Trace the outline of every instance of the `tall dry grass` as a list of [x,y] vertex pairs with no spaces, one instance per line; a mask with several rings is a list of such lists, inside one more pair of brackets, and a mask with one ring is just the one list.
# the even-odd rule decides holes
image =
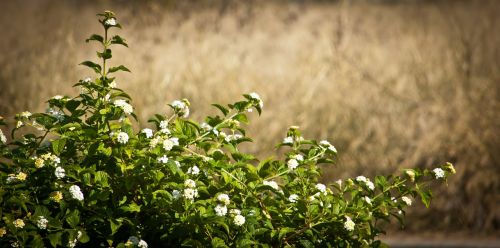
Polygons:
[[329,138],[341,153],[337,167],[326,168],[325,181],[361,174],[390,173],[404,167],[429,167],[447,161],[455,162],[459,174],[449,180],[449,188],[438,188],[432,209],[428,210],[419,207],[409,212],[408,230],[467,230],[496,232],[500,231],[500,117],[500,32],[500,4],[496,1],[466,1],[385,3],[381,1],[375,3],[346,1],[328,2],[228,1],[187,3],[183,1],[91,1],[0,1],[0,114],[7,117],[26,109],[44,111],[43,101],[56,94],[72,94],[77,91],[70,86],[89,72],[76,64],[94,56],[95,47],[81,43],[86,36],[97,31],[94,14],[108,8],[117,12],[125,29],[119,32],[131,43],[130,49],[118,49],[114,56],[134,72],[117,78],[119,86],[130,92],[143,126],[146,118],[154,113],[166,111],[166,103],[184,96],[192,101],[192,115],[199,120],[207,113],[216,113],[208,104],[234,102],[243,92],[258,91],[265,101],[265,110],[261,118],[253,118],[250,134],[256,142],[246,148],[264,157],[276,154],[272,146],[282,139],[287,126],[299,125],[308,138]]

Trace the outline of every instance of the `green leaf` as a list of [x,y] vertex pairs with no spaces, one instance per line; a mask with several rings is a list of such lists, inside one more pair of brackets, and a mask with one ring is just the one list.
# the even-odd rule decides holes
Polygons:
[[212,104],[212,106],[214,106],[220,110],[224,115],[224,116],[228,116],[227,115],[229,112],[229,110],[221,105],[219,104]]
[[141,208],[141,206],[136,204],[137,203],[133,202],[131,203],[126,206],[124,206],[120,207],[121,210],[125,212],[140,212]]
[[214,237],[211,242],[212,247],[216,248],[227,247],[228,247],[222,239],[217,237]]
[[118,44],[122,45],[126,47],[128,47],[128,45],[125,40],[121,37],[117,35],[113,36],[111,40],[111,44]]
[[95,72],[100,74],[102,70],[101,66],[91,61],[85,61],[79,64],[82,65],[83,65],[93,69]]
[[422,202],[426,207],[427,208],[429,207],[432,196],[432,192],[429,190],[419,190],[419,194],[421,198]]
[[101,35],[95,34],[91,35],[88,39],[84,40],[88,43],[90,41],[97,41],[101,43],[105,42],[104,41],[104,39]]
[[66,140],[67,139],[60,139],[52,141],[52,149],[55,154],[59,156],[64,149],[65,148]]
[[113,73],[117,71],[122,71],[131,72],[128,68],[122,65],[115,67],[111,67],[108,71],[108,73]]
[[112,58],[112,53],[111,49],[106,49],[106,50],[101,53],[102,52],[97,52],[97,55],[99,58],[108,59]]
[[72,211],[67,215],[66,216],[66,222],[73,228],[75,228],[80,222],[80,214],[78,210],[76,209],[75,209]]
[[116,220],[111,219],[110,222],[111,234],[114,235],[116,233],[123,223],[122,222],[120,219]]
[[50,242],[53,247],[57,247],[57,245],[62,245],[61,239],[62,233],[63,232],[58,232],[56,233],[55,233],[47,235],[47,239],[48,238]]

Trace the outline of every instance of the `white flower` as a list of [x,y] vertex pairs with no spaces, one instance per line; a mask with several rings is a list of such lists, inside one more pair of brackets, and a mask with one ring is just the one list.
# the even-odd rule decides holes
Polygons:
[[117,139],[118,143],[125,144],[128,142],[129,138],[128,134],[124,132],[119,132],[116,137],[117,137]]
[[167,129],[168,127],[168,121],[164,120],[160,121],[159,125],[160,129]]
[[174,109],[174,110],[178,115],[183,117],[186,118],[189,116],[189,108],[185,102],[184,101],[176,100],[172,102],[171,105]]
[[158,158],[158,162],[163,163],[163,164],[167,163],[169,159],[168,158],[166,155],[161,156],[163,157]]
[[11,243],[11,247],[18,248],[16,247],[21,247],[21,245],[19,241],[14,241],[16,242]]
[[221,216],[225,216],[227,213],[227,207],[224,205],[218,204],[214,209],[216,213],[216,215]]
[[148,248],[148,245],[146,241],[142,240],[141,239],[137,245],[139,248]]
[[24,118],[28,118],[31,117],[32,113],[28,111],[24,111],[20,113],[20,116]]
[[412,182],[415,181],[415,172],[412,170],[405,170],[405,174],[409,177]]
[[21,219],[15,219],[17,220],[13,221],[13,225],[17,228],[21,228],[20,229],[24,228],[25,224],[23,220]]
[[367,196],[366,196],[363,198],[365,201],[366,202],[370,205],[372,205],[371,199]]
[[56,95],[51,98],[51,99],[55,100],[59,100],[63,99],[63,96],[59,95]]
[[72,185],[69,189],[71,196],[75,199],[79,201],[83,201],[84,200],[84,196],[82,192],[81,191],[80,187],[76,185]]
[[170,139],[173,143],[173,144],[178,146],[179,145],[178,138],[174,137],[170,138]]
[[342,187],[342,180],[340,179],[335,182],[340,186],[338,187]]
[[196,187],[196,183],[195,181],[191,179],[187,179],[186,181],[185,179],[184,186],[190,188],[194,188]]
[[285,137],[282,142],[284,144],[293,144],[293,137]]
[[149,144],[149,145],[151,149],[156,147],[160,141],[160,138],[158,137],[156,137],[152,139],[151,140]]
[[228,212],[230,212],[230,215],[234,216],[237,215],[241,215],[241,211],[238,209],[232,209]]
[[196,197],[198,196],[198,191],[195,189],[191,188],[188,188],[184,189],[183,195],[185,199],[192,200]]
[[228,135],[225,137],[225,141],[228,142],[235,141],[244,137],[240,134],[234,134],[232,135]]
[[361,182],[366,182],[367,180],[367,178],[363,176],[358,176],[357,178],[356,176],[356,181]]
[[319,183],[315,185],[316,189],[318,189],[320,192],[325,193],[326,193],[326,186],[323,184]]
[[44,216],[40,216],[37,221],[37,223],[36,223],[38,228],[41,229],[46,229],[47,227],[48,221]]
[[76,239],[74,240],[68,241],[68,247],[72,248],[76,246],[77,240]]
[[16,128],[19,128],[23,126],[25,124],[21,121],[17,121],[16,126]]
[[292,159],[288,160],[287,164],[289,169],[292,170],[293,170],[298,167],[299,164],[297,160],[295,159]]
[[375,185],[372,183],[374,182],[368,181],[367,180],[366,185],[370,190],[374,190],[375,189]]
[[117,88],[117,84],[115,80],[113,80],[109,85],[109,87],[113,88]]
[[407,205],[410,206],[412,205],[412,200],[408,197],[404,196],[400,199]]
[[153,130],[148,128],[143,128],[145,129],[141,130],[141,133],[144,133],[146,136],[146,138],[150,138],[153,137]]
[[291,157],[295,159],[298,161],[303,161],[304,159],[304,157],[300,154],[298,154]]
[[105,23],[106,25],[111,26],[115,26],[117,23],[115,18],[110,18],[106,20]]
[[264,180],[263,183],[263,185],[265,185],[269,186],[274,189],[276,190],[280,189],[279,188],[278,184],[274,181],[268,181]]
[[200,171],[198,167],[196,166],[192,166],[194,167],[190,167],[187,172],[188,174],[197,175],[198,175]]
[[435,173],[435,177],[436,179],[443,178],[444,178],[445,173],[444,172],[441,168],[436,168],[434,169],[433,170],[434,175]]
[[217,196],[217,200],[224,204],[225,205],[231,204],[230,203],[230,199],[228,195],[226,194],[220,194]]
[[65,170],[61,167],[57,166],[59,167],[56,167],[55,172],[56,173],[54,173],[57,178],[60,179],[65,177]]
[[92,79],[89,77],[87,77],[84,79],[83,80],[84,83],[88,83],[92,82]]
[[337,152],[336,148],[332,145],[331,144],[331,143],[326,140],[321,140],[319,144],[324,147],[325,147],[329,150],[333,152],[337,153]]
[[177,200],[176,199],[180,198],[180,191],[178,190],[174,190],[173,189],[172,194],[173,199]]
[[163,147],[166,151],[170,151],[172,149],[174,145],[173,142],[169,139],[167,139],[163,141]]
[[178,169],[179,167],[180,169],[181,165],[179,161],[174,161],[174,162]]
[[0,130],[0,142],[2,143],[6,143],[7,142],[7,138],[6,137],[3,133],[1,129]]
[[293,194],[289,196],[288,200],[293,203],[296,203],[298,201],[299,197],[297,194]]
[[119,107],[123,110],[125,114],[131,114],[133,112],[133,108],[132,105],[131,105],[124,100],[122,99],[116,99],[113,104],[118,107]]
[[346,221],[344,223],[344,228],[348,231],[353,231],[355,226],[355,224],[351,219],[350,217],[346,216]]
[[245,222],[245,217],[241,215],[236,215],[233,220],[235,225],[240,226],[242,226]]
[[263,106],[263,102],[258,94],[254,92],[253,92],[249,94],[249,97],[254,100],[258,101],[259,107],[262,108]]

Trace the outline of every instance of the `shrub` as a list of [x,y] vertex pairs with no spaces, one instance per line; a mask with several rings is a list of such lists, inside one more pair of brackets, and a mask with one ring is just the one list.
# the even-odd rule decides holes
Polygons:
[[[384,231],[380,224],[395,219],[403,223],[404,211],[417,196],[428,207],[432,195],[427,185],[434,179],[445,181],[448,174],[456,172],[449,162],[431,171],[414,169],[404,170],[401,176],[377,176],[372,180],[363,176],[342,180],[326,185],[319,182],[320,174],[319,164],[332,164],[337,156],[337,149],[327,141],[306,140],[297,127],[290,127],[283,141],[277,146],[287,150],[282,159],[271,158],[261,161],[239,149],[239,144],[251,141],[242,126],[248,123],[248,117],[254,110],[260,115],[264,103],[257,93],[246,94],[242,100],[228,105],[213,104],[220,111],[220,115],[206,117],[203,123],[188,119],[190,102],[186,99],[173,101],[169,106],[173,112],[169,116],[157,114],[150,120],[155,130],[147,128],[134,132],[133,124],[136,117],[129,95],[117,87],[113,73],[130,70],[124,66],[109,67],[113,45],[128,45],[122,37],[109,35],[110,29],[121,28],[113,12],[98,14],[105,36],[94,34],[86,41],[100,43],[104,49],[96,53],[101,63],[86,61],[81,64],[96,72],[97,77],[80,80],[75,86],[82,90],[77,97],[56,96],[48,100],[49,107],[46,113],[21,113],[15,116],[17,123],[9,143],[0,129],[0,193],[2,208],[0,226],[0,245],[17,247],[74,246],[146,247],[191,246],[235,247],[256,246],[338,247],[385,246],[377,239]],[[26,129],[22,135],[15,135],[19,129]],[[0,120],[0,125],[6,125],[5,120]]]

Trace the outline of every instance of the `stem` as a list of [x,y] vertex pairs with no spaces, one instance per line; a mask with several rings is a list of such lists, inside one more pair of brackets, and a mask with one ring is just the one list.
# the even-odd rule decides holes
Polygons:
[[[105,32],[103,45],[104,47],[103,55],[106,52],[107,48],[108,41],[107,36],[108,31],[106,27],[105,28]],[[103,68],[101,74],[104,77],[106,77],[107,72],[106,71],[106,60],[103,56]]]

